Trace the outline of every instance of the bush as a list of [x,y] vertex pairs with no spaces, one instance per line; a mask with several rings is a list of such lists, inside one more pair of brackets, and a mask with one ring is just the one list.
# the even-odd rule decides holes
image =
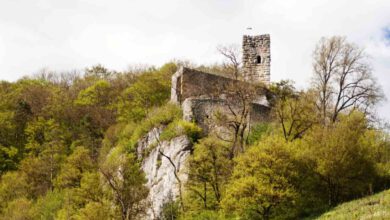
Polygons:
[[[192,144],[196,142],[201,137],[202,131],[200,127],[199,127],[194,123],[176,119],[163,129],[162,133],[160,135],[159,141],[169,141],[174,138],[179,136],[186,135],[190,140]],[[143,156],[143,157],[147,157],[155,148],[158,144],[157,142],[151,144],[148,148],[144,149]]]
[[185,135],[190,139],[191,143],[195,143],[201,136],[202,132],[201,128],[195,124],[195,123],[182,120],[175,120],[166,127],[163,131],[160,137],[160,141],[166,140],[170,140],[175,137],[183,135]]
[[162,208],[162,211],[161,216],[162,220],[167,220],[178,219],[180,214],[180,204],[178,200],[176,201],[170,200],[170,201],[164,204]]
[[251,129],[250,133],[248,137],[248,144],[251,145],[258,143],[264,135],[267,135],[270,131],[270,125],[267,123],[260,123],[252,126]]
[[180,108],[176,105],[168,103],[168,104],[156,109],[149,114],[147,118],[146,118],[137,126],[132,134],[130,139],[128,140],[129,146],[129,150],[134,150],[138,141],[142,136],[146,134],[153,128],[161,126],[165,126],[176,120],[180,119],[182,117],[182,113]]

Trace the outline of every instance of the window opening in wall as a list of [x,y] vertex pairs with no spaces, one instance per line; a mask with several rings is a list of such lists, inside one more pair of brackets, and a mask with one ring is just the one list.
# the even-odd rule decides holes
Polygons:
[[258,55],[256,58],[256,63],[259,64],[261,63],[261,57]]

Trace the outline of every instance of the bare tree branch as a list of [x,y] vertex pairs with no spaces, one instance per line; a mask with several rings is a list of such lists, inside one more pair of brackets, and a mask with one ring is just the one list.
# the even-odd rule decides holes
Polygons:
[[313,54],[314,61],[313,66],[314,71],[313,84],[319,95],[317,105],[319,110],[324,124],[337,121],[339,114],[345,112],[357,109],[363,112],[369,112],[367,110],[383,98],[380,88],[373,77],[371,67],[368,61],[368,57],[361,48],[346,41],[344,37],[321,38]]

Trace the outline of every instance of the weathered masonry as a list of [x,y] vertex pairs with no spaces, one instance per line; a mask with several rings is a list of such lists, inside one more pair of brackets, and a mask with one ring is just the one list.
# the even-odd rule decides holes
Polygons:
[[263,35],[253,36],[243,35],[243,42],[242,46],[243,54],[242,60],[243,66],[243,75],[245,80],[249,82],[261,82],[268,85],[270,82],[270,64],[271,60],[270,45],[270,35],[267,34]]
[[171,102],[181,105],[183,110],[184,119],[195,122],[203,128],[206,132],[211,129],[213,115],[218,111],[223,111],[227,109],[226,102],[232,87],[241,88],[249,87],[249,85],[256,84],[263,85],[263,89],[257,90],[255,97],[251,102],[251,109],[249,119],[251,123],[256,122],[264,121],[268,119],[269,107],[267,97],[267,86],[270,82],[270,35],[246,36],[243,36],[243,64],[241,73],[243,81],[233,79],[219,75],[212,74],[182,67],[172,76],[171,97]]

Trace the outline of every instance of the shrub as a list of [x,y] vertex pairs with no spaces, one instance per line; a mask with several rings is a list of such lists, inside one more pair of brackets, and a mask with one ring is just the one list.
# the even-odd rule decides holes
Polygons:
[[131,136],[131,137],[128,142],[129,144],[129,150],[134,150],[139,139],[153,128],[161,126],[165,126],[169,124],[175,120],[179,119],[183,116],[182,115],[181,109],[177,106],[173,104],[168,103],[168,104],[156,109],[149,114],[148,117],[143,120],[135,129]]
[[263,136],[270,132],[270,125],[267,123],[260,123],[252,126],[251,129],[250,133],[248,137],[248,144],[251,145],[255,144],[259,141],[260,141]]
[[185,135],[190,139],[191,143],[195,143],[201,136],[202,131],[200,127],[195,124],[195,123],[182,120],[175,120],[175,121],[171,123],[165,128],[160,137],[160,141],[166,140],[170,140],[175,137],[183,135]]

